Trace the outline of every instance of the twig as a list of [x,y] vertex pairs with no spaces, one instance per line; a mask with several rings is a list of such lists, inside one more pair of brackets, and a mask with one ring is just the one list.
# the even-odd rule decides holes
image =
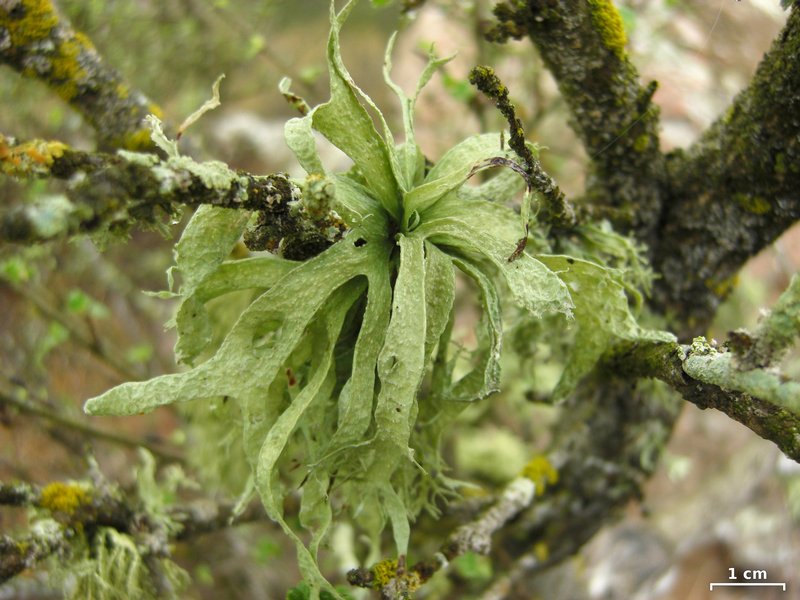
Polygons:
[[492,68],[487,66],[477,66],[470,71],[469,81],[487,96],[495,101],[497,107],[507,120],[510,128],[509,146],[523,161],[529,188],[541,194],[545,201],[544,209],[539,218],[543,221],[564,229],[574,228],[577,224],[577,217],[573,208],[567,201],[564,194],[555,182],[543,169],[526,143],[521,120],[517,117],[514,105],[510,102],[508,89],[499,79]]
[[114,485],[65,482],[53,482],[43,487],[25,483],[8,484],[0,481],[0,505],[31,507],[47,510],[62,527],[56,529],[34,530],[27,537],[16,540],[6,536],[0,537],[0,584],[61,549],[67,549],[74,531],[90,532],[99,527],[111,527],[120,532],[142,539],[168,537],[163,543],[143,543],[142,548],[152,548],[152,552],[163,553],[168,541],[184,541],[231,526],[267,519],[260,501],[254,501],[234,520],[235,504],[227,502],[217,503],[211,502],[180,504],[167,508],[168,518],[179,526],[170,534],[141,511],[139,499],[120,494]]
[[[302,196],[300,189],[284,174],[257,176],[232,169],[217,161],[198,163],[185,155],[162,159],[154,154],[122,153],[118,154],[88,153],[73,149],[60,142],[37,140],[22,142],[0,135],[0,172],[21,178],[41,177],[72,178],[65,197],[55,198],[48,204],[17,207],[0,216],[0,241],[31,244],[87,233],[107,231],[123,235],[135,224],[156,226],[183,206],[195,207],[205,204],[221,208],[252,210],[259,212],[258,221],[245,241],[251,249],[281,250],[286,259],[301,260],[316,255],[341,238],[345,230],[344,222],[332,210],[318,217],[307,214],[298,202]],[[84,178],[72,177],[83,172]]]
[[69,333],[73,341],[85,348],[93,355],[111,368],[127,380],[138,380],[142,378],[142,373],[136,371],[119,358],[119,353],[108,352],[101,343],[99,339],[85,332],[71,319],[45,299],[43,290],[31,291],[26,285],[12,285],[11,289],[31,303],[46,317],[61,324]]
[[90,437],[132,448],[144,447],[153,454],[166,461],[183,462],[185,459],[181,453],[175,450],[156,446],[140,439],[130,437],[122,434],[105,431],[91,426],[79,420],[68,417],[60,413],[57,409],[50,405],[45,406],[44,401],[32,397],[28,391],[28,399],[22,399],[18,397],[6,382],[0,381],[0,404],[6,404],[14,407],[23,413],[35,416]]
[[132,150],[155,150],[148,130],[142,123],[142,119],[149,113],[161,114],[159,107],[143,94],[126,83],[119,72],[106,64],[88,37],[74,30],[68,20],[56,10],[54,3],[48,0],[33,3],[10,0],[0,4],[0,29],[8,35],[0,46],[0,62],[7,64],[24,76],[38,78],[79,113],[96,130],[102,149],[124,148]]
[[403,594],[414,590],[454,559],[468,552],[487,554],[491,551],[491,537],[517,515],[531,505],[536,495],[537,483],[528,477],[520,476],[510,482],[492,505],[477,519],[456,529],[439,552],[431,559],[419,562],[406,569],[401,569],[398,564],[394,564],[387,575],[386,561],[370,568],[352,569],[346,577],[351,584],[360,587],[381,589],[381,600],[398,600],[404,598]]
[[[702,381],[690,375],[686,368],[691,366],[687,359],[700,355],[692,347],[671,343],[652,344],[635,344],[626,348],[620,348],[606,359],[605,367],[609,368],[622,377],[657,378],[671,386],[687,400],[702,409],[716,408],[750,429],[763,438],[775,443],[784,454],[796,462],[800,462],[800,417],[775,403],[743,392]],[[719,352],[720,357],[726,356]]]

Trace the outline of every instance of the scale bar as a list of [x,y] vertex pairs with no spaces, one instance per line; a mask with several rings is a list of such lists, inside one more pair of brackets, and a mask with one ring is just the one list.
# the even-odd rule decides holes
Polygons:
[[710,583],[710,591],[713,591],[715,586],[720,587],[781,587],[782,591],[786,591],[786,583],[768,582],[754,583],[756,582],[744,583],[718,582]]

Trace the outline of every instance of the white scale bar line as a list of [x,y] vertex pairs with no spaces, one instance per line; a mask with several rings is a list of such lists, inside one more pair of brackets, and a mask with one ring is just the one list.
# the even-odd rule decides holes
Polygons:
[[730,587],[742,587],[749,586],[753,587],[757,586],[759,587],[763,586],[770,587],[781,587],[782,591],[786,591],[786,583],[767,582],[757,583],[753,582],[749,583],[738,583],[718,582],[710,583],[710,591],[713,591],[715,586],[721,587],[725,586]]

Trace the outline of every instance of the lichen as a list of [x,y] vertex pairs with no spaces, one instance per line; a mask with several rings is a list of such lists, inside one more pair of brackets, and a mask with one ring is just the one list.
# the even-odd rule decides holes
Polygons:
[[51,2],[47,0],[24,0],[11,8],[17,9],[21,3],[22,10],[17,12],[16,16],[12,15],[12,10],[5,8],[0,8],[0,27],[6,28],[9,32],[11,43],[14,47],[25,46],[46,39],[52,30],[58,23],[58,17]]
[[48,141],[37,139],[17,145],[12,138],[7,138],[0,134],[0,173],[9,176],[23,178],[30,177],[34,175],[47,175],[55,159],[60,158],[68,147],[64,144],[56,141]]
[[379,590],[385,587],[394,581],[396,589],[401,590],[406,593],[414,592],[423,584],[422,580],[420,576],[416,571],[407,569],[400,573],[398,571],[398,561],[394,559],[388,559],[379,562],[372,567],[373,580],[372,584],[374,588]]
[[74,483],[54,482],[44,487],[41,492],[40,506],[54,513],[60,513],[69,517],[73,516],[80,507],[88,505],[91,501],[91,494],[80,484]]
[[634,151],[639,152],[643,152],[649,148],[651,136],[645,133],[637,137],[633,145]]
[[593,23],[601,37],[604,45],[608,48],[622,61],[625,57],[625,47],[627,43],[627,38],[622,19],[618,11],[610,0],[589,0],[592,18]]
[[87,78],[88,74],[81,64],[79,59],[82,52],[86,49],[85,42],[74,36],[62,42],[58,47],[56,55],[51,59],[51,70],[49,75],[53,88],[60,97],[68,102],[75,98],[79,91],[79,84]]
[[767,213],[771,208],[771,203],[762,196],[743,193],[734,194],[734,200],[747,212],[757,215],[762,215]]
[[553,485],[558,482],[558,472],[545,455],[537,455],[530,460],[523,469],[521,473],[522,476],[534,482],[536,490],[539,494],[543,493],[548,484]]

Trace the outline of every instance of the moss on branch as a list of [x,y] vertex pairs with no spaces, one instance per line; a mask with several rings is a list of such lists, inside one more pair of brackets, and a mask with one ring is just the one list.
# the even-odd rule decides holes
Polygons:
[[655,81],[644,88],[639,84],[637,72],[625,53],[626,37],[619,14],[610,0],[592,0],[588,2],[567,2],[563,0],[511,0],[497,4],[494,11],[499,23],[487,34],[490,40],[501,42],[511,38],[530,37],[555,78],[571,112],[571,124],[581,139],[591,159],[591,170],[587,189],[589,201],[596,206],[611,209],[607,212],[619,226],[635,230],[643,241],[650,241],[659,218],[664,161],[659,149],[658,131],[658,111],[651,99],[656,87]]
[[131,88],[117,71],[105,63],[89,39],[83,34],[74,30],[70,24],[56,9],[51,0],[6,0],[0,4],[0,62],[7,64],[23,76],[41,80],[55,93],[81,114],[97,133],[99,145],[102,149],[154,150],[148,129],[141,121],[148,113],[161,114],[160,108],[142,93]]

